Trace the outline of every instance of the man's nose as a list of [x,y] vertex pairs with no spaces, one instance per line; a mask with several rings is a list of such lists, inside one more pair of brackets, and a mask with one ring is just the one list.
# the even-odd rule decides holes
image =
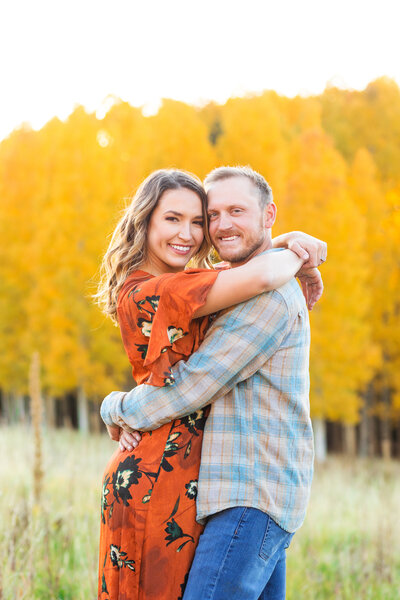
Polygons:
[[232,222],[230,216],[227,214],[221,213],[223,214],[220,214],[218,225],[218,229],[224,231],[224,230],[228,230],[232,228]]

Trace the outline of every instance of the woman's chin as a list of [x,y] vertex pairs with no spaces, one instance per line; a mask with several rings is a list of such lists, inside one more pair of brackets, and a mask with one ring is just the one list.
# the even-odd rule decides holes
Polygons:
[[165,262],[171,266],[171,267],[184,269],[192,257],[194,253],[190,253],[185,255],[180,255],[176,253],[169,252],[167,257],[166,258]]

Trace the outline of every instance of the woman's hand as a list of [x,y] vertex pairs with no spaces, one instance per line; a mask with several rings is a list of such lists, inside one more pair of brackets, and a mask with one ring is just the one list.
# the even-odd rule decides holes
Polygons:
[[122,429],[121,428],[119,439],[119,447],[122,452],[126,450],[130,451],[137,447],[141,439],[141,435],[138,431],[134,431],[130,433]]
[[136,448],[141,439],[141,435],[138,431],[128,432],[116,425],[110,426],[111,425],[106,425],[107,430],[110,437],[113,441],[119,442],[119,447],[122,452],[126,450],[130,451]]
[[304,265],[301,270],[297,274],[297,276],[300,281],[302,289],[307,305],[308,309],[311,311],[316,302],[321,298],[323,291],[323,283],[321,275],[317,268],[304,268]]
[[302,267],[309,269],[320,266],[327,258],[327,245],[325,242],[307,234],[299,231],[294,231],[278,236],[273,239],[273,247],[283,247],[291,250],[297,254],[301,259],[306,260]]

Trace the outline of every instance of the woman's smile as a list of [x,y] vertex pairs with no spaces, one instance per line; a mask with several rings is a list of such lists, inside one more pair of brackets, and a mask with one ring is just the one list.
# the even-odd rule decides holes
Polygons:
[[192,246],[184,245],[172,244],[172,243],[168,245],[173,249],[173,250],[179,254],[183,255],[187,255],[191,250]]

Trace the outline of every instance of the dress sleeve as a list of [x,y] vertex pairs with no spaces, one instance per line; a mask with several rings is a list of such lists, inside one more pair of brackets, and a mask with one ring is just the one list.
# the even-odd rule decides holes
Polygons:
[[155,385],[167,385],[174,380],[169,381],[168,376],[171,366],[184,357],[188,357],[193,353],[200,343],[208,324],[208,317],[193,320],[193,315],[197,309],[204,305],[209,291],[213,285],[218,275],[218,271],[207,269],[189,269],[178,273],[170,273],[148,279],[137,286],[134,292],[126,295],[121,306],[125,315],[129,317],[131,323],[143,337],[143,345],[139,348],[142,352],[143,367],[149,372],[149,379],[145,382]]

